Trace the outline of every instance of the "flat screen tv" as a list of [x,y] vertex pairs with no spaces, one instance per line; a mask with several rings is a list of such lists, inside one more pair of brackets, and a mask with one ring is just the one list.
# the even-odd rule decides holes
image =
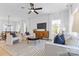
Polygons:
[[46,29],[46,23],[38,23],[37,25],[37,29]]

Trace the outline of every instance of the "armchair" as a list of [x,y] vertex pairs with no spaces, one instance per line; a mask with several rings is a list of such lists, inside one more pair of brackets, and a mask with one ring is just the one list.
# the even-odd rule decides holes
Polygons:
[[20,41],[20,37],[15,34],[17,33],[7,33],[6,36],[6,44],[13,45],[15,43]]

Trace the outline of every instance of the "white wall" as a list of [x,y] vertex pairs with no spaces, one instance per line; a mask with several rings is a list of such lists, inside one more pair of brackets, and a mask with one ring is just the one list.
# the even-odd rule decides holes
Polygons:
[[69,28],[71,34],[72,30],[74,20],[73,16],[74,18],[74,13],[78,11],[79,7],[79,3],[75,3],[71,5],[73,6],[69,9],[70,11],[70,16],[69,14],[70,18],[70,23],[69,26],[70,24]]
[[43,14],[41,15],[37,15],[33,17],[30,17],[29,19],[30,31],[31,35],[32,34],[34,29],[37,29],[37,23],[42,23],[46,22],[47,24],[47,31],[49,28],[48,29],[48,24],[49,18],[48,20],[49,16],[48,14]]
[[61,11],[61,12],[50,15],[50,22],[49,20],[50,23],[49,24],[50,28],[49,26],[50,30],[49,28],[50,34],[50,39],[54,38],[53,37],[53,34],[51,28],[52,24],[52,20],[59,20],[60,19],[61,20],[61,24],[66,28],[66,32],[70,31],[69,30],[69,10],[67,9],[68,10]]
[[76,8],[79,8],[79,3],[75,3],[73,4],[72,5],[72,14],[74,12]]
[[69,11],[67,10],[63,10],[65,11],[61,11],[61,12],[50,15],[50,21],[53,20],[57,20],[58,19],[59,20],[60,18],[62,25],[66,27],[66,31],[70,30],[68,29],[69,25]]
[[58,13],[48,14],[44,14],[40,15],[42,14],[38,15],[37,15],[33,17],[34,16],[30,17],[29,18],[29,27],[30,25],[29,30],[32,35],[33,33],[33,29],[36,29],[37,27],[37,23],[39,23],[46,22],[47,24],[47,30],[48,30],[50,34],[49,33],[49,38],[52,39],[51,31],[52,33],[51,29],[52,25],[51,26],[52,20],[55,20],[60,19],[62,23],[62,26],[63,24],[66,28],[67,33],[69,30],[69,11],[67,10],[65,10]]

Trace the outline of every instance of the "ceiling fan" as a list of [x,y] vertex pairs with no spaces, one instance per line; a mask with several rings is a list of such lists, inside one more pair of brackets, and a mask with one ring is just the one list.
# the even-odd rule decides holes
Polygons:
[[41,6],[40,8],[35,8],[33,3],[30,3],[30,7],[32,7],[28,10],[31,10],[27,13],[30,14],[31,12],[35,12],[36,14],[40,14],[35,10],[42,10]]
[[[34,7],[34,3],[30,3],[30,8],[28,8],[29,10],[28,14],[32,13],[30,12],[35,12],[33,13],[40,14],[36,11],[38,10],[42,10],[41,6],[40,8],[36,8]],[[24,9],[26,7],[20,7]]]

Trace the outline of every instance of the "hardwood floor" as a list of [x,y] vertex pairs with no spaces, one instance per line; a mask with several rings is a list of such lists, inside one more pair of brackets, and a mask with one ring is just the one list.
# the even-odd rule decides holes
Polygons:
[[10,56],[10,55],[7,51],[0,47],[0,56]]
[[0,41],[0,56],[11,56],[11,54],[5,49],[1,47],[4,47],[5,43],[5,41]]

